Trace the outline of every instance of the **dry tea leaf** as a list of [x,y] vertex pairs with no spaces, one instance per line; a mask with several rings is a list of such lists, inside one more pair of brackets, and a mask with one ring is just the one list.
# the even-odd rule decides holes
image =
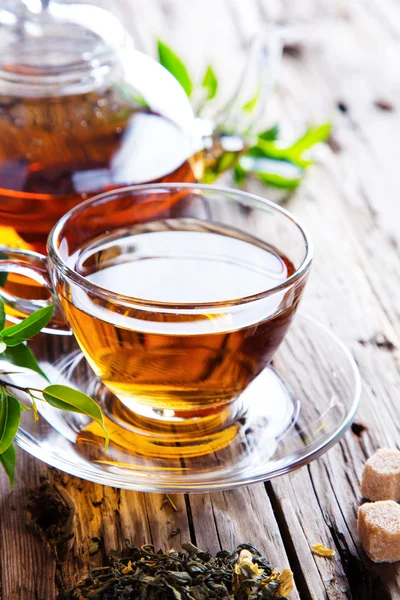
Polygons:
[[374,101],[374,103],[375,107],[383,111],[385,111],[390,112],[394,110],[394,107],[392,103],[386,100],[382,99],[378,99]]
[[172,500],[169,495],[165,493],[163,496],[163,498],[160,509],[162,509],[166,506],[169,506],[175,512],[179,511],[178,510],[175,504]]
[[175,536],[180,534],[181,532],[180,528],[176,528],[174,529],[173,529],[170,535],[170,537],[175,537]]
[[89,549],[88,547],[89,555],[91,556],[95,555],[100,549],[101,545],[101,540],[97,537],[92,537],[89,542]]
[[109,566],[95,567],[70,591],[62,591],[59,596],[59,600],[75,600],[79,598],[92,598],[96,600],[104,600],[114,598],[139,598],[143,600],[203,600],[218,598],[228,600],[282,600],[288,597],[294,586],[292,572],[287,568],[281,573],[271,567],[267,559],[251,544],[242,544],[233,552],[222,550],[213,556],[190,543],[183,544],[184,552],[155,550],[154,546],[148,545],[137,548],[126,544],[129,556],[121,557],[111,556]]
[[294,588],[294,584],[293,573],[290,569],[286,569],[279,575],[279,579],[281,582],[277,590],[277,592],[281,597],[286,598],[290,595]]
[[312,547],[313,552],[318,555],[324,557],[330,557],[335,555],[335,550],[327,548],[321,543],[317,543],[319,544],[314,544]]
[[128,565],[124,568],[121,570],[122,574],[126,575],[132,572],[132,565],[131,561],[128,561]]

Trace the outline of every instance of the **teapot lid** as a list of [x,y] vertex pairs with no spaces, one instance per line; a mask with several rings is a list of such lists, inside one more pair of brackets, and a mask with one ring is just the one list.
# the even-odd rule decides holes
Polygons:
[[118,65],[118,51],[133,45],[132,41],[116,16],[109,11],[89,3],[36,0],[5,0],[0,9],[0,94],[39,96],[60,95],[85,92],[99,86],[113,74]]

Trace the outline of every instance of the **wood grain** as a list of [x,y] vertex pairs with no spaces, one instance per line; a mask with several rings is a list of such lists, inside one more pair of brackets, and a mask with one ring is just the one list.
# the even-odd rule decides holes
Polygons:
[[[228,492],[173,497],[179,511],[161,507],[162,496],[108,489],[58,473],[19,451],[19,474],[15,491],[10,493],[5,477],[1,474],[0,536],[1,596],[3,600],[55,600],[57,584],[69,586],[85,573],[89,564],[100,564],[111,551],[121,549],[127,537],[134,544],[177,545],[188,539],[213,552],[245,540],[257,544],[276,566],[293,568],[298,589],[291,597],[306,600],[392,600],[400,598],[400,568],[396,565],[385,566],[373,565],[361,550],[356,531],[356,510],[361,501],[359,485],[364,459],[380,446],[400,447],[398,399],[400,395],[400,277],[399,256],[400,224],[397,185],[398,160],[397,137],[400,126],[400,9],[397,0],[295,0],[190,0],[120,0],[125,5],[126,21],[139,47],[154,54],[154,38],[159,35],[185,56],[196,74],[207,59],[213,61],[226,95],[238,75],[249,39],[265,18],[288,25],[290,36],[302,51],[285,55],[279,90],[265,120],[279,117],[288,136],[301,132],[304,121],[331,117],[339,102],[342,110],[336,114],[331,143],[316,151],[317,164],[287,206],[308,225],[315,242],[316,257],[304,307],[345,340],[355,355],[363,377],[363,397],[356,421],[367,428],[360,433],[349,432],[339,445],[304,469],[266,484]],[[77,526],[72,550],[62,562],[26,528],[24,508],[29,488],[38,485],[41,475],[67,491],[75,505]],[[338,551],[333,559],[314,556],[310,546],[318,541]],[[101,538],[101,549],[90,557],[89,544],[92,537]],[[393,344],[392,350],[375,342],[383,336]],[[390,103],[392,111],[379,109],[377,101]],[[178,526],[182,532],[171,541],[170,532]],[[255,185],[251,189],[265,195],[265,189]]]

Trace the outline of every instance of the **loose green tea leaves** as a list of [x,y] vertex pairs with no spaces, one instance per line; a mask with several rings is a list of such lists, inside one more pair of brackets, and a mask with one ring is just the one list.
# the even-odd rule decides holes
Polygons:
[[176,528],[171,531],[170,537],[175,537],[175,536],[180,534],[181,532],[180,528]]
[[74,527],[75,523],[74,518],[75,512],[74,503],[66,490],[42,479],[40,485],[32,489],[27,490],[28,502],[25,507],[26,511],[26,524],[32,533],[40,538],[45,544],[50,546],[55,555],[56,559],[62,561],[71,548],[74,535]]
[[42,370],[39,365],[34,355],[28,347],[24,344],[19,344],[19,345],[7,348],[4,353],[2,358],[3,358],[14,365],[21,367],[27,368],[36,372],[48,380],[47,376]]
[[216,96],[218,89],[218,81],[214,71],[211,65],[209,65],[206,70],[201,84],[206,91],[207,95],[207,100],[211,100]]
[[89,542],[89,547],[88,549],[90,557],[94,555],[100,550],[101,546],[101,542],[100,538],[96,537],[92,537]]
[[4,453],[9,448],[13,441],[18,430],[21,416],[21,409],[20,404],[16,398],[5,389],[4,388],[0,390],[0,455]]
[[157,45],[159,63],[170,72],[181,85],[189,98],[191,96],[193,87],[192,81],[188,72],[187,68],[183,62],[171,48],[161,40],[158,40]]
[[24,342],[36,335],[40,330],[48,324],[52,317],[54,306],[50,305],[36,311],[28,317],[19,323],[3,330],[2,335],[4,343],[8,346],[15,346]]
[[153,546],[147,545],[140,548],[128,546],[129,555],[123,558],[111,557],[109,566],[95,568],[70,591],[60,593],[58,600],[80,600],[87,597],[96,600],[139,598],[143,600],[204,600],[215,598],[230,600],[281,600],[288,597],[293,588],[293,579],[291,571],[286,570],[281,573],[271,567],[269,563],[253,545],[243,543],[233,552],[222,550],[214,557],[207,552],[203,552],[191,543],[183,544],[184,553],[173,550],[156,552]]
[[10,445],[7,450],[0,455],[0,461],[9,479],[11,487],[14,488],[14,479],[16,463],[16,455],[15,450],[13,445]]
[[53,384],[46,387],[43,391],[43,397],[47,402],[56,408],[63,410],[85,414],[90,417],[102,427],[105,433],[106,439],[106,449],[108,446],[109,437],[104,422],[102,413],[96,402],[91,398],[82,392],[64,385]]

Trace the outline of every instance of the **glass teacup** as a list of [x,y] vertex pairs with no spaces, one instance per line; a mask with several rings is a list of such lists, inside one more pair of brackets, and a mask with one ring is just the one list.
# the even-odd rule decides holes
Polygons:
[[[285,335],[296,310],[306,282],[312,258],[312,244],[304,229],[290,213],[268,200],[240,191],[196,184],[147,184],[104,193],[74,208],[59,221],[48,238],[48,257],[22,250],[1,249],[0,271],[13,271],[41,282],[55,300],[89,364],[110,393],[100,395],[106,417],[123,431],[114,429],[110,439],[124,448],[137,447],[140,433],[153,444],[170,448],[172,444],[201,446],[201,440],[207,438],[202,451],[209,451],[228,442],[234,431],[232,425],[246,410],[240,395],[268,364]],[[6,301],[19,311],[27,313],[43,305],[43,301],[20,300],[6,296]],[[89,430],[95,435],[102,435],[95,427]]]

